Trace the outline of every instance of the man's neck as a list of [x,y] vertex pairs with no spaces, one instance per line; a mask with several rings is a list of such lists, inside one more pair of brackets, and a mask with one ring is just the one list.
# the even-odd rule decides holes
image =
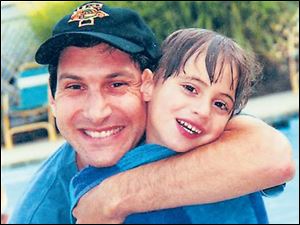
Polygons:
[[76,161],[77,169],[80,170],[82,169],[86,166],[82,159],[80,158],[77,152],[75,152],[76,156]]

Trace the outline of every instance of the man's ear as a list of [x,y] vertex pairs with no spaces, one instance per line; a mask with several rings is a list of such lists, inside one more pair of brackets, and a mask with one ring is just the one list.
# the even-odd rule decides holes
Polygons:
[[55,118],[56,116],[56,105],[54,97],[52,95],[50,88],[48,90],[48,95],[49,103],[51,110],[52,113]]
[[151,100],[154,86],[154,76],[151,70],[147,69],[145,69],[142,74],[142,79],[141,92],[143,96],[144,101],[148,102],[149,101]]

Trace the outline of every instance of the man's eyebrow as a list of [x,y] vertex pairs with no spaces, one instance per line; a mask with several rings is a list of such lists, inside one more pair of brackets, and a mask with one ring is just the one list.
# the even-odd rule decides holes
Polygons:
[[[122,77],[132,78],[136,77],[132,74],[131,73],[122,71],[123,72],[116,72],[109,74],[105,76],[105,79],[112,79]],[[65,73],[67,74],[62,74],[59,76],[59,80],[69,79],[74,80],[81,81],[85,79],[83,78],[82,77],[77,75],[69,74]]]
[[70,74],[63,74],[59,76],[59,80],[70,79],[80,81],[84,80],[83,79],[83,78],[79,76]]
[[111,74],[108,74],[106,77],[106,79],[112,79],[122,77],[132,78],[136,77],[132,74],[128,72],[124,71],[119,71],[121,72],[115,72]]

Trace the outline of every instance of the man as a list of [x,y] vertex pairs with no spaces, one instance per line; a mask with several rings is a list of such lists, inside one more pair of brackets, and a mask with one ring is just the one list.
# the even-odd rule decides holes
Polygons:
[[[67,141],[53,156],[48,159],[36,175],[22,201],[12,217],[10,223],[69,223],[70,200],[68,190],[70,180],[78,170],[88,165],[103,167],[114,165],[128,150],[143,140],[146,117],[146,107],[139,92],[142,71],[147,68],[153,69],[160,56],[159,47],[151,30],[135,12],[122,8],[111,8],[100,3],[93,2],[85,4],[58,22],[53,31],[53,36],[40,47],[36,55],[37,63],[49,64],[51,96],[50,102],[54,112],[59,130]],[[97,222],[104,223],[122,222],[125,217],[131,213],[147,211],[159,208],[168,208],[174,206],[218,201],[258,190],[285,182],[293,176],[293,168],[290,157],[290,146],[284,137],[267,125],[254,119],[240,117],[233,120],[228,130],[218,142],[186,154],[133,170],[128,173],[120,174],[104,182],[94,192],[93,199],[98,202],[95,206],[90,204],[84,215],[79,207],[76,213],[79,222],[85,222],[90,213],[101,218],[97,218]],[[121,184],[119,187],[110,184]],[[172,192],[168,187],[172,185]],[[262,136],[264,141],[259,141]]]

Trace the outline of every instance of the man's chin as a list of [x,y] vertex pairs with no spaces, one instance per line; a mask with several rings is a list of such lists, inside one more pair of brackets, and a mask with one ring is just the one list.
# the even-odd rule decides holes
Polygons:
[[95,167],[100,168],[105,168],[115,166],[115,163],[96,163],[91,166]]
[[102,159],[97,161],[93,160],[89,165],[96,167],[110,167],[116,165],[119,160],[119,158],[117,159]]

